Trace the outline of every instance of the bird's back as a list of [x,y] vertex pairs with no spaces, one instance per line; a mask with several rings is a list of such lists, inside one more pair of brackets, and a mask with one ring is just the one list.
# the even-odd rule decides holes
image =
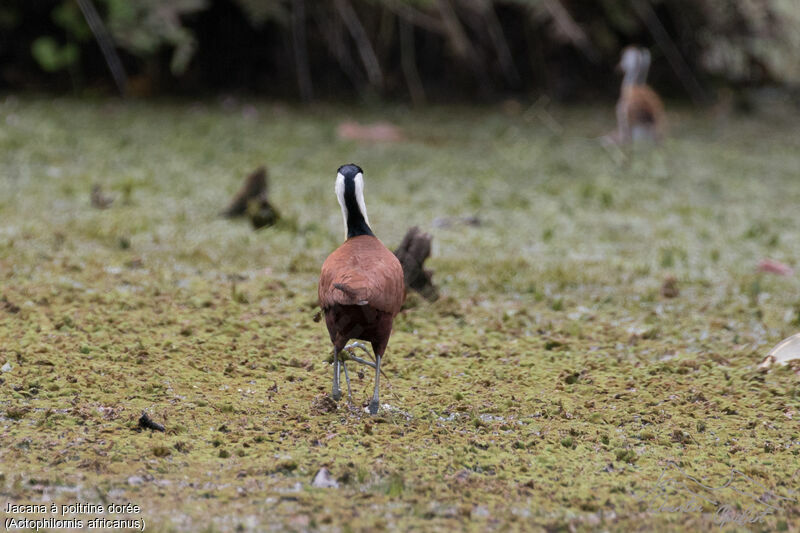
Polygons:
[[631,85],[623,88],[623,92],[621,100],[621,104],[625,106],[626,113],[631,126],[649,124],[658,129],[662,127],[664,120],[664,106],[659,96],[648,85]]
[[325,310],[335,305],[368,305],[374,309],[395,315],[399,312],[405,298],[405,288],[402,268],[397,258],[375,236],[362,235],[348,239],[327,258],[322,267],[318,291],[320,305]]

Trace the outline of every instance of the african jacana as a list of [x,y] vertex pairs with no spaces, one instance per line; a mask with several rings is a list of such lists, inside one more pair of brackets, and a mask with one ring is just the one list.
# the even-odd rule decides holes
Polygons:
[[624,143],[643,138],[647,138],[659,142],[663,136],[665,123],[663,103],[655,91],[646,84],[646,80],[650,64],[650,51],[633,46],[629,46],[624,49],[620,60],[619,67],[624,73],[620,97],[616,107],[618,126],[616,142]]
[[388,343],[394,318],[400,310],[405,298],[404,274],[400,263],[394,254],[375,236],[370,227],[363,195],[364,182],[362,169],[352,163],[338,168],[335,190],[343,214],[346,241],[329,256],[322,267],[318,290],[319,300],[334,349],[334,369],[332,395],[337,402],[341,397],[340,382],[340,364],[348,373],[340,354],[343,349],[361,345],[345,346],[351,338],[371,342],[375,358],[374,363],[351,356],[348,358],[375,368],[374,394],[369,406],[369,412],[376,415],[379,403],[380,364]]

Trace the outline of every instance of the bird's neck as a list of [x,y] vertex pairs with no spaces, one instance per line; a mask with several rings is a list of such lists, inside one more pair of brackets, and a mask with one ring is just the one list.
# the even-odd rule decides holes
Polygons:
[[355,210],[348,210],[348,215],[345,224],[348,239],[356,236],[365,235],[374,236],[374,234],[366,221],[360,211],[357,209]]
[[624,86],[646,85],[646,83],[649,67],[649,63],[642,59],[636,66],[628,69],[625,73],[622,84]]
[[630,86],[642,84],[640,81],[640,74],[638,70],[631,68],[626,71],[622,83],[623,87],[628,87]]
[[356,236],[365,235],[374,236],[374,234],[369,226],[368,220],[365,212],[362,212],[362,207],[366,210],[363,200],[359,203],[355,187],[352,181],[346,181],[343,198],[344,202],[343,209],[344,220],[346,235],[348,239]]

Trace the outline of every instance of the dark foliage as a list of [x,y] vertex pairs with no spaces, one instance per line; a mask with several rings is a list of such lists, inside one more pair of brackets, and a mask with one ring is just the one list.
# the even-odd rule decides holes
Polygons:
[[[704,100],[706,88],[714,79],[736,84],[796,83],[800,77],[792,59],[800,31],[800,9],[779,1],[737,2],[730,0],[600,0],[334,0],[327,2],[297,0],[93,0],[128,73],[127,90],[136,97],[160,93],[199,95],[205,92],[240,91],[273,97],[307,99],[375,96],[410,99],[416,103],[457,98],[497,98],[508,94],[545,93],[559,100],[616,92],[618,80],[612,69],[622,47],[634,42],[653,49],[652,82],[664,92]],[[77,0],[9,0],[0,9],[0,89],[35,89],[52,91],[114,90],[106,58],[99,50],[95,28],[89,28]]]

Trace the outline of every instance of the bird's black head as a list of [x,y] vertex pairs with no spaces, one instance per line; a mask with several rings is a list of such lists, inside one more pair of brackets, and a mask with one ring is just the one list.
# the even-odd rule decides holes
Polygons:
[[363,193],[364,185],[362,169],[353,163],[338,167],[335,191],[342,210],[344,220],[346,239],[360,235],[374,235],[370,228]]
[[360,167],[352,163],[343,165],[337,170],[337,173],[343,175],[346,179],[349,178],[354,179],[356,175],[361,174],[363,175],[363,171]]

